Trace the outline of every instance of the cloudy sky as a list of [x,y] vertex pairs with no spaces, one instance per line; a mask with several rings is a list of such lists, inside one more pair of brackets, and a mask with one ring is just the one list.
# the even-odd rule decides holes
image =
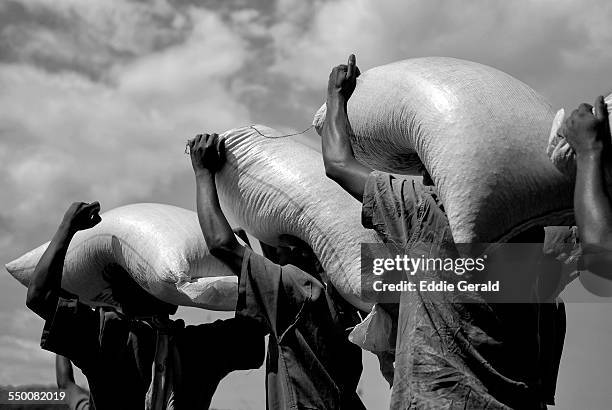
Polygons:
[[[49,239],[69,202],[99,200],[104,210],[132,202],[161,202],[194,208],[193,180],[188,159],[183,153],[185,140],[200,131],[219,131],[256,122],[287,130],[302,130],[308,126],[313,114],[323,100],[328,71],[354,51],[362,70],[409,57],[440,55],[474,60],[504,70],[540,91],[556,107],[570,107],[611,90],[612,42],[612,3],[605,0],[587,2],[562,0],[480,1],[302,0],[214,1],[161,0],[157,1],[2,0],[0,8],[0,260],[6,262]],[[560,409],[599,408],[612,399],[609,383],[612,370],[609,348],[612,344],[612,309],[607,305],[574,304],[568,307],[569,328],[558,396]],[[25,290],[6,274],[0,276],[0,385],[52,381],[50,356],[37,348],[41,321],[24,309]],[[263,385],[260,371],[238,377],[241,388],[223,384],[215,403],[226,408],[260,408]],[[370,358],[363,390],[374,409],[387,397]],[[189,311],[185,316],[200,317]],[[313,133],[307,135],[316,144]]]

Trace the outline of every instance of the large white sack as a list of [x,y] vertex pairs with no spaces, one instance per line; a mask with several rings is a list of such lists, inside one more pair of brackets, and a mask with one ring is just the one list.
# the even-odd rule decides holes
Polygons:
[[[443,201],[456,243],[503,241],[531,226],[570,224],[573,218],[571,187],[565,177],[551,164],[546,155],[547,137],[554,114],[548,103],[529,86],[498,70],[476,63],[452,58],[431,57],[405,60],[368,70],[358,78],[356,90],[348,102],[348,114],[354,133],[352,143],[357,158],[375,169],[399,173],[414,173],[420,158],[431,174]],[[325,104],[315,116],[314,123],[319,133],[325,117]]]
[[[567,115],[565,111],[562,107],[555,116],[550,130],[547,153],[551,161],[557,169],[573,180],[576,174],[576,155],[574,150],[569,144],[566,139],[559,134],[560,129],[566,119],[571,114],[571,110]],[[605,98],[605,101],[608,106],[609,122],[612,127],[612,93]]]
[[299,238],[309,244],[319,259],[333,284],[346,299],[355,306],[368,311],[372,305],[361,301],[360,254],[360,243],[379,242],[373,231],[363,228],[361,224],[361,204],[326,177],[321,154],[313,149],[293,140],[285,138],[272,138],[280,135],[276,130],[260,125],[226,131],[221,137],[226,139],[227,163],[216,178],[221,202],[225,212],[250,233],[262,241],[272,245],[277,244],[280,234],[288,234]]
[[[102,277],[103,270],[110,265],[119,264],[149,293],[168,303],[217,310],[234,310],[237,298],[237,279],[225,265],[209,254],[195,212],[169,205],[148,203],[139,203],[116,208],[101,214],[102,221],[94,228],[78,232],[71,242],[66,256],[61,286],[88,302],[94,304],[108,304],[110,293],[109,284]],[[28,286],[33,271],[49,243],[46,243],[6,265],[6,270],[24,285]]]

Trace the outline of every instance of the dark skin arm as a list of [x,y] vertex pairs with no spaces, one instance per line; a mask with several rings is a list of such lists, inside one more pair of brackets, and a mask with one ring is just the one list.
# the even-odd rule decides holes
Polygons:
[[196,179],[197,210],[199,222],[207,245],[211,254],[226,264],[236,275],[240,275],[245,248],[236,239],[231,227],[221,209],[216,187],[215,174],[222,166],[224,162],[224,141],[220,141],[217,134],[199,134],[193,139],[189,141],[190,155]]
[[346,191],[362,203],[365,184],[372,170],[359,162],[355,157],[350,141],[352,131],[347,112],[347,103],[356,86],[356,80],[360,73],[356,65],[355,55],[350,55],[347,65],[340,65],[333,68],[329,78],[327,94],[327,109],[325,122],[322,131],[322,151],[326,175],[337,183]]
[[[355,56],[350,54],[347,65],[340,65],[333,68],[329,78],[327,94],[327,106],[326,117],[322,132],[322,151],[326,174],[329,178],[333,180],[358,201],[362,203],[366,181],[373,170],[359,162],[355,157],[350,140],[352,130],[347,113],[347,103],[355,88],[357,78],[360,74]],[[380,304],[384,309],[393,315],[397,314],[397,306],[393,304]]]
[[610,142],[611,138],[608,120],[607,108],[602,96],[596,99],[593,113],[593,107],[588,104],[581,104],[566,121],[562,133],[576,152],[577,162],[577,173],[574,197],[575,215],[583,250],[583,261],[586,268],[593,273],[612,278],[612,199],[606,187],[605,163],[610,161]]
[[61,355],[56,355],[56,378],[57,384],[59,389],[65,390],[71,386],[76,384],[73,373],[73,369],[72,364],[69,359]]
[[69,408],[76,408],[77,404],[85,397],[89,396],[89,392],[76,384],[74,377],[72,363],[68,358],[60,355],[56,355],[56,379],[58,388],[66,393],[65,401],[68,405]]
[[98,202],[91,203],[75,202],[67,210],[59,227],[45,252],[36,266],[28,288],[26,304],[29,308],[45,320],[51,318],[55,310],[61,288],[61,283],[64,261],[68,247],[74,235],[77,231],[91,228],[101,221],[99,214],[100,206]]

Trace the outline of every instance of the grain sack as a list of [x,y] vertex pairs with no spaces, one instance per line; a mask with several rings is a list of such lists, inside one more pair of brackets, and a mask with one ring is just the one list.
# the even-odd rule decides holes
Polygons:
[[[237,279],[225,265],[209,254],[195,212],[165,204],[140,203],[120,207],[101,214],[102,221],[93,228],[78,232],[71,242],[66,256],[62,280],[62,287],[87,302],[95,305],[112,303],[109,285],[102,276],[103,269],[118,263],[149,293],[168,303],[217,310],[234,310],[237,298]],[[46,243],[6,265],[6,270],[27,287],[33,271],[49,243]]]
[[[389,172],[413,174],[421,160],[433,178],[445,207],[455,241],[460,243],[503,241],[532,226],[569,224],[573,218],[571,188],[565,177],[551,164],[546,155],[547,138],[553,114],[549,104],[530,87],[503,72],[474,62],[442,57],[431,57],[405,60],[368,70],[358,78],[356,89],[348,103],[348,114],[354,133],[352,144],[357,158],[373,168]],[[314,124],[320,134],[325,115],[325,104],[314,117]]]
[[[576,174],[576,154],[565,138],[560,135],[560,130],[566,119],[571,113],[571,111],[566,114],[565,110],[562,107],[555,116],[550,130],[547,151],[548,156],[557,169],[573,180]],[[605,101],[608,106],[609,119],[612,127],[612,93],[605,98]]]
[[285,138],[273,138],[279,136],[278,131],[258,125],[226,131],[221,137],[226,139],[227,162],[216,178],[222,206],[225,212],[251,234],[266,243],[276,245],[281,234],[293,235],[309,244],[318,257],[334,286],[353,305],[364,310],[369,310],[371,305],[360,300],[360,242],[379,242],[374,232],[361,227],[361,204],[326,177],[321,154],[313,149],[293,140]]

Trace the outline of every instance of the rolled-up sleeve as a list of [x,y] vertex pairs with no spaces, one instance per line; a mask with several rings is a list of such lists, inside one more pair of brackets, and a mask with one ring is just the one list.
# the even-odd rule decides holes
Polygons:
[[59,298],[54,315],[45,322],[41,339],[41,348],[62,355],[70,359],[78,367],[82,368],[96,358],[99,346],[98,339],[100,324],[100,312],[74,299]]

